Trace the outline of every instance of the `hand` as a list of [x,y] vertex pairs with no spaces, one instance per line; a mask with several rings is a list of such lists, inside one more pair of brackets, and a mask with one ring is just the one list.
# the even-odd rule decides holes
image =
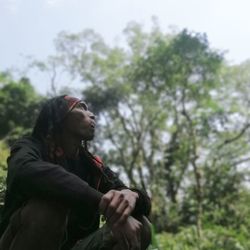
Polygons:
[[138,194],[127,189],[125,189],[121,191],[112,190],[105,194],[102,198],[99,205],[99,209],[101,213],[102,214],[106,217],[107,221],[107,223],[111,226],[114,224],[121,224],[125,222],[134,209],[135,207],[137,197],[138,199]]
[[130,215],[124,224],[118,224],[114,225],[111,229],[114,236],[118,243],[118,248],[116,249],[127,250],[140,250],[141,248],[141,234],[142,224],[137,220],[131,216]]
[[121,193],[124,194],[124,199],[128,201],[129,204],[126,212],[126,209],[123,214],[123,218],[122,216],[118,222],[117,220],[118,225],[119,223],[123,224],[127,219],[129,215],[130,216],[134,209],[136,205],[136,202],[139,197],[138,193],[134,192],[129,189],[125,189],[121,190]]

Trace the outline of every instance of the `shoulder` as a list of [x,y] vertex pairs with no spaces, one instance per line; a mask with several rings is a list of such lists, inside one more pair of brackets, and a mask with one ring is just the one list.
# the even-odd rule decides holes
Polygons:
[[16,141],[12,146],[11,144],[10,151],[10,156],[12,156],[19,152],[26,153],[34,153],[38,155],[41,155],[42,153],[42,143],[33,137],[31,136],[27,136],[22,138],[21,138]]

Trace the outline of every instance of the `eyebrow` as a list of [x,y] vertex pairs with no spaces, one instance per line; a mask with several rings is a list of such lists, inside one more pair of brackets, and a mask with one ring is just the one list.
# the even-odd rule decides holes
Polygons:
[[87,111],[88,109],[88,105],[83,101],[80,102],[76,105],[82,107]]

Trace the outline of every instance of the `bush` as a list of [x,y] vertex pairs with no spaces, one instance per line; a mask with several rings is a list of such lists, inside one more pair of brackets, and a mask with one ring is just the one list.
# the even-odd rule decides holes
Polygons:
[[9,149],[6,143],[2,140],[0,140],[0,207],[3,203],[4,196],[5,190],[5,182],[7,174],[7,158],[9,155]]
[[199,240],[195,226],[191,226],[183,229],[177,234],[164,233],[157,235],[152,236],[157,240],[152,242],[152,244],[149,249],[152,250],[250,250],[250,239],[246,235],[245,231],[239,232],[219,226],[215,226],[205,229],[204,229],[202,237]]

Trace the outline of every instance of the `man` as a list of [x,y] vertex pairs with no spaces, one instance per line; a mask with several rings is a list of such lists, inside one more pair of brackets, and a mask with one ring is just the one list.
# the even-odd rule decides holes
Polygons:
[[[0,250],[66,250],[101,249],[105,250],[140,249],[146,249],[150,242],[150,224],[146,218],[150,211],[150,201],[147,195],[141,191],[127,188],[110,169],[104,166],[101,160],[90,153],[86,146],[86,141],[93,140],[95,129],[95,117],[88,109],[86,104],[77,98],[66,96],[59,96],[48,101],[43,107],[39,115],[33,130],[32,136],[19,140],[11,149],[11,153],[8,162],[7,188],[0,229],[1,238],[0,243]],[[99,230],[99,220],[101,214],[105,218],[106,224]]]

